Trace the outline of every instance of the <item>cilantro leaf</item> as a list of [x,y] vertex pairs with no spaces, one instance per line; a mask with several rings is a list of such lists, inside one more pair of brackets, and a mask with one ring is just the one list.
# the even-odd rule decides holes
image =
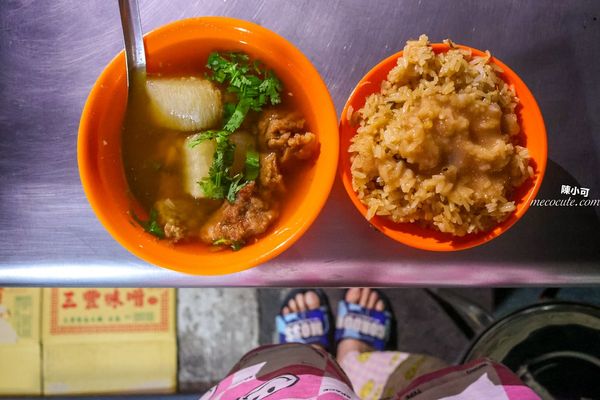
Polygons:
[[[208,198],[215,199],[223,199],[228,192],[228,187],[230,183],[229,173],[229,169],[233,162],[235,148],[235,144],[229,141],[229,132],[223,130],[221,131],[207,131],[201,134],[199,138],[191,143],[192,146],[198,141],[209,139],[213,139],[217,142],[212,163],[209,172],[209,176],[199,182],[204,193]],[[206,132],[206,135],[202,136]]]
[[247,181],[251,181],[256,179],[259,174],[260,165],[259,160],[259,154],[255,151],[249,150],[246,154],[245,166],[244,177]]
[[215,240],[212,244],[215,246],[229,246],[233,249],[231,250],[237,251],[241,249],[245,244],[245,242],[241,241],[232,241],[228,239],[223,238]]
[[245,186],[250,182],[248,181],[243,180],[243,176],[242,174],[238,174],[232,178],[226,197],[229,202],[232,203],[235,201],[238,192]]
[[242,98],[237,105],[231,116],[225,125],[223,129],[229,132],[233,132],[239,128],[243,122],[246,116],[250,106],[248,101]]
[[146,228],[145,226],[146,231],[160,238],[164,238],[165,234],[163,228],[158,222],[157,217],[158,219],[158,212],[154,209],[152,209],[150,213],[149,220],[147,223]]
[[165,237],[165,234],[162,226],[158,222],[158,213],[155,209],[151,209],[149,214],[149,218],[146,222],[141,219],[132,211],[131,214],[134,220],[147,232],[161,239]]
[[200,133],[197,137],[190,141],[189,146],[191,148],[193,148],[205,141],[214,139],[219,135],[221,131],[214,130],[211,130]]
[[251,62],[247,54],[237,52],[223,53],[214,52],[209,55],[206,67],[212,72],[207,76],[215,82],[227,85],[226,91],[237,96],[237,103],[225,103],[224,108],[224,124],[222,129],[202,132],[189,146],[195,146],[205,140],[216,140],[216,148],[208,176],[199,182],[205,195],[213,199],[226,199],[230,202],[234,202],[238,192],[251,181],[258,177],[259,167],[259,161],[257,152],[249,152],[246,156],[246,164],[244,173],[231,177],[230,172],[235,146],[229,139],[229,135],[241,127],[249,111],[260,112],[265,105],[270,104],[275,105],[281,102],[280,93],[282,89],[282,84],[272,71],[262,68],[260,62],[256,61]]
[[233,251],[239,251],[245,244],[244,242],[240,241],[234,241],[231,243],[231,247]]
[[230,119],[230,118],[233,114],[236,108],[237,103],[225,103],[223,107],[223,120],[226,121]]
[[272,72],[266,72],[267,77],[260,85],[258,89],[268,97],[271,104],[275,105],[281,103],[281,98],[279,93],[282,89],[282,84]]
[[224,188],[215,184],[210,178],[205,178],[199,182],[204,194],[209,198],[214,199],[222,199],[225,195]]

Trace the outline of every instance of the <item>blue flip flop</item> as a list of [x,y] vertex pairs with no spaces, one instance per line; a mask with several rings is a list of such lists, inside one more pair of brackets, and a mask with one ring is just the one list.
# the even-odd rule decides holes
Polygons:
[[321,306],[315,309],[283,315],[281,312],[276,318],[276,327],[279,338],[279,343],[293,343],[316,344],[323,346],[326,350],[330,351],[332,344],[331,338],[332,334],[332,328],[331,321],[333,320],[327,297],[323,291],[319,289],[297,289],[290,292],[284,300],[281,309],[293,298],[299,293],[303,294],[309,291],[315,292],[319,298]]
[[335,336],[335,342],[338,343],[342,340],[350,338],[362,341],[371,346],[376,350],[381,351],[386,349],[391,341],[392,332],[395,324],[393,324],[394,318],[389,300],[381,291],[377,290],[378,295],[385,305],[384,312],[366,308],[354,303],[350,303],[344,300],[339,300]]

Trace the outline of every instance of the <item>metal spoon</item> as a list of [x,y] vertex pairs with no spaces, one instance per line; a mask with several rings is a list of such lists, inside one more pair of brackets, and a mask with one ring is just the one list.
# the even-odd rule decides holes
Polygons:
[[146,156],[140,157],[135,149],[144,148],[144,143],[148,140],[148,136],[145,121],[149,121],[146,90],[146,61],[142,30],[137,0],[119,0],[119,4],[125,48],[127,76],[128,89],[127,102],[122,128],[121,146],[124,166],[129,184],[129,186],[137,198],[143,198],[148,195],[142,190],[135,191],[139,185],[135,184],[138,178],[130,171],[143,171],[147,164]]
[[119,0],[119,6],[125,46],[128,84],[131,93],[135,87],[143,87],[146,79],[146,61],[142,30],[138,4],[137,0]]

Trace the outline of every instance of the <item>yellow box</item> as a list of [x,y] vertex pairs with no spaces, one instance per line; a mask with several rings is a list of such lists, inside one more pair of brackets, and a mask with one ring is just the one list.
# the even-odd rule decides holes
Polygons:
[[0,288],[0,395],[41,395],[41,365],[40,334],[41,288]]
[[174,289],[96,288],[51,288],[43,291],[43,391],[45,395],[64,394],[139,393],[150,392],[170,393],[176,391],[177,358],[175,324],[175,309],[176,301]]

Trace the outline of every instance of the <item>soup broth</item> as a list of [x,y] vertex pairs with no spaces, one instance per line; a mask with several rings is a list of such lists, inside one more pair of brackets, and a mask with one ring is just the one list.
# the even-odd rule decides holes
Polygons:
[[[279,92],[268,91],[269,82],[276,86],[278,80],[271,72],[243,55],[238,58],[226,52],[213,57],[230,69],[232,64],[257,66],[246,74],[254,86],[237,91],[228,78],[219,81],[220,68],[214,64],[195,75],[148,76],[145,85],[131,85],[136,90],[130,94],[122,138],[122,153],[126,177],[132,194],[147,212],[150,219],[138,222],[149,232],[171,242],[197,242],[236,249],[251,243],[267,231],[277,219],[299,174],[303,174],[318,155],[319,145],[317,137],[310,132],[292,93],[279,83]],[[240,111],[245,112],[240,120]]]

